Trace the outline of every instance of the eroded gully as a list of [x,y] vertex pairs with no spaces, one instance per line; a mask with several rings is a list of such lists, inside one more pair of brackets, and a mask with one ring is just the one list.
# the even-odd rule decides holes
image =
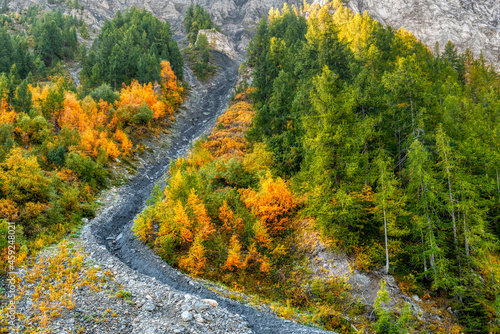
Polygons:
[[232,60],[220,53],[216,53],[215,57],[219,66],[218,75],[208,83],[202,85],[194,79],[191,73],[187,73],[188,81],[196,86],[177,117],[168,146],[162,154],[162,158],[138,171],[137,175],[126,185],[119,189],[121,200],[110,205],[89,224],[92,238],[99,244],[105,247],[110,256],[115,256],[126,265],[137,272],[148,276],[174,289],[204,298],[209,298],[217,300],[220,306],[224,307],[233,313],[245,316],[252,330],[256,333],[326,333],[326,332],[275,317],[238,302],[221,297],[213,292],[199,285],[192,283],[188,276],[182,275],[163,261],[133,235],[131,228],[134,219],[143,210],[155,184],[164,182],[163,177],[168,169],[170,161],[185,154],[194,140],[207,133],[212,129],[217,119],[226,109],[238,74],[239,63]]

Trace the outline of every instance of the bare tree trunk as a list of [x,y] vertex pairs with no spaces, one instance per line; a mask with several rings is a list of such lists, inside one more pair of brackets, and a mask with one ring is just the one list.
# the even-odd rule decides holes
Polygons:
[[498,199],[500,203],[500,180],[499,175],[498,168],[496,168],[497,185]]
[[444,153],[446,166],[446,171],[448,183],[449,196],[449,200],[451,208],[451,211],[453,226],[454,241],[457,258],[458,258],[458,250],[457,231],[455,213],[455,211],[453,201],[453,195],[452,191],[450,174],[449,167],[447,159],[447,156],[446,149],[443,149]]
[[[486,162],[484,166],[485,168],[485,173],[486,179],[486,183],[489,184],[489,180],[488,169],[486,164]],[[491,194],[488,186],[488,195],[491,196]]]
[[[427,220],[429,232],[429,235],[431,248],[432,250],[434,246],[433,243],[433,235],[431,223],[430,218],[428,211],[428,207],[426,207],[427,212],[426,213]],[[437,278],[437,274],[435,264],[435,256],[433,251],[431,251],[430,258],[430,264],[432,269],[433,269],[434,277],[435,281]]]
[[422,251],[422,255],[424,267],[424,273],[426,279],[427,277],[427,261],[425,253],[425,249],[424,236],[422,229],[420,228],[421,235]]
[[466,214],[464,211],[463,217],[464,229],[465,247],[466,254],[469,258],[470,254],[470,249],[468,239],[468,231],[466,223]]
[[383,181],[384,176],[384,172],[382,170],[382,183],[383,201],[383,205],[384,225],[385,244],[386,262],[386,267],[385,269],[387,275],[389,271],[389,263],[388,244],[387,225],[386,213],[385,200],[384,179]]

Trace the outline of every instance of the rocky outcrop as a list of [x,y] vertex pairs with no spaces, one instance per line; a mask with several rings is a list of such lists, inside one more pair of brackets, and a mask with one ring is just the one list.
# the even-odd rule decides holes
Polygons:
[[356,12],[362,12],[366,11],[376,20],[386,25],[390,25],[397,29],[403,27],[432,48],[437,41],[442,49],[450,39],[462,53],[468,47],[477,57],[482,50],[485,59],[500,69],[500,1],[496,0],[360,0],[348,0],[348,6]]
[[198,33],[198,38],[202,34],[206,36],[210,47],[213,50],[221,52],[225,54],[230,58],[234,60],[238,58],[238,54],[234,50],[234,46],[231,40],[225,35],[215,30],[200,30]]

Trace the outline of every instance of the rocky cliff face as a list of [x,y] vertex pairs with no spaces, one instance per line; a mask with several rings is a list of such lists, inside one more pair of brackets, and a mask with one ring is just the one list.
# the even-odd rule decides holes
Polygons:
[[[485,59],[500,67],[500,0],[346,0],[348,6],[356,12],[367,12],[378,21],[386,25],[390,25],[397,29],[404,27],[432,48],[437,40],[443,49],[448,39],[455,43],[460,51],[470,48],[478,56],[482,49]],[[220,26],[222,33],[230,37],[235,46],[236,51],[242,55],[260,18],[267,13],[271,7],[279,8],[286,2],[300,6],[302,0],[197,0],[196,2],[205,7],[210,12],[215,23]],[[124,11],[132,6],[145,8],[161,19],[170,21],[172,29],[178,40],[183,40],[183,24],[184,12],[194,0],[78,0],[84,7],[83,15],[87,23],[94,27],[99,27],[106,19],[111,19],[118,10]],[[43,4],[52,9],[56,5],[49,5],[46,0],[9,0],[9,8],[19,10],[33,4]],[[314,0],[314,2],[321,3],[326,0]],[[74,15],[80,12],[73,10]]]
[[237,61],[239,55],[234,51],[235,49],[233,44],[231,40],[225,35],[218,32],[214,29],[215,30],[199,30],[198,37],[202,34],[206,36],[211,49],[221,52],[225,54],[230,58]]
[[500,69],[500,0],[348,0],[348,7],[357,12],[367,11],[374,19],[386,25],[390,25],[397,29],[403,27],[432,48],[437,41],[442,49],[450,39],[462,53],[467,47],[478,57],[482,49],[486,60],[493,63],[496,67]]
[[[82,14],[86,22],[92,27],[100,27],[105,19],[112,19],[118,10],[123,11],[133,6],[147,9],[160,19],[169,21],[176,39],[181,40],[185,37],[183,20],[185,12],[190,4],[197,3],[206,8],[210,13],[215,24],[221,28],[222,33],[231,38],[237,51],[241,54],[245,51],[252,34],[262,15],[267,15],[271,7],[281,8],[284,3],[300,5],[302,0],[199,0],[195,1],[191,0],[78,0],[84,8],[83,14],[76,10],[71,10],[75,14]],[[9,0],[9,8],[13,10],[19,10],[35,4],[43,4],[50,9],[58,6],[48,4],[47,0]],[[60,8],[66,9],[63,3]]]

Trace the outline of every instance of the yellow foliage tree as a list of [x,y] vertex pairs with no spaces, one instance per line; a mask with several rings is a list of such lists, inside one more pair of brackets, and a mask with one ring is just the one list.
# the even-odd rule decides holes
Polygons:
[[117,141],[121,143],[121,149],[124,155],[128,155],[130,152],[132,148],[132,142],[130,141],[125,133],[119,129],[117,129],[114,136]]
[[43,88],[39,86],[34,87],[30,84],[29,83],[28,88],[29,90],[32,95],[32,100],[33,106],[40,107],[41,107],[41,102],[45,100],[49,92],[48,85]]
[[219,218],[223,223],[223,227],[225,231],[227,234],[231,234],[233,232],[233,228],[234,214],[230,208],[229,207],[226,200],[224,200],[222,205],[219,209]]
[[5,161],[1,163],[0,174],[0,184],[3,195],[8,198],[17,203],[25,203],[31,201],[41,201],[46,202],[49,198],[49,193],[50,179],[44,175],[43,171],[40,167],[35,156],[29,156],[20,148],[13,148],[10,152]]
[[177,203],[174,209],[174,224],[180,231],[182,242],[192,242],[193,240],[192,224],[191,223],[188,216],[185,211],[181,201],[177,201]]
[[214,227],[203,203],[196,194],[194,189],[192,189],[190,194],[188,198],[188,204],[191,209],[196,220],[198,224],[198,235],[204,240],[208,240],[215,231],[215,227]]
[[82,109],[79,102],[77,100],[75,94],[69,92],[65,94],[65,98],[63,104],[63,109],[59,117],[58,123],[61,128],[76,129],[80,132],[84,131],[88,128],[92,128],[91,124],[92,120],[88,116]]
[[17,114],[12,108],[12,111],[9,105],[5,100],[1,99],[0,102],[0,124],[14,124],[16,119]]
[[268,247],[271,241],[271,239],[267,230],[266,226],[259,220],[253,225],[254,236],[254,240],[255,240],[257,244],[259,244],[264,247]]

